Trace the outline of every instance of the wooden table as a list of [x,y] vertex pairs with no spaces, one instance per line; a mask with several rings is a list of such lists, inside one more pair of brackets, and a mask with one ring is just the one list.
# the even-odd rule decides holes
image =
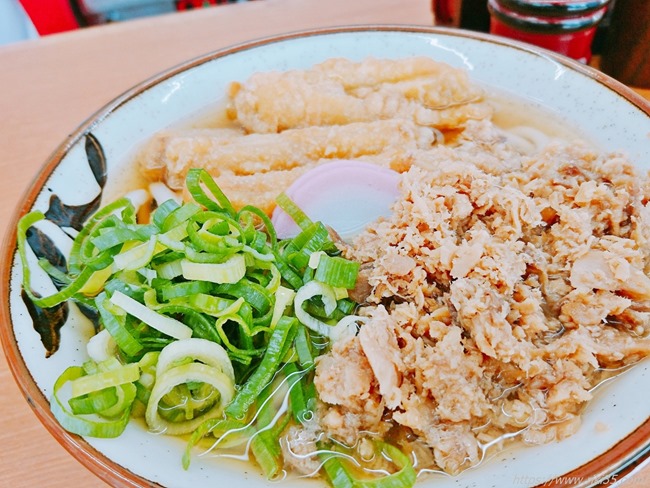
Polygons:
[[[215,49],[254,38],[300,29],[347,24],[392,23],[431,25],[433,21],[429,0],[267,0],[260,2],[223,6],[92,28],[43,38],[0,48],[0,217],[0,232],[5,236],[9,219],[16,204],[51,151],[90,114],[133,85],[173,65]],[[58,445],[41,425],[14,383],[3,354],[0,355],[0,487],[22,488],[31,487],[66,488],[70,486],[100,487],[105,485]],[[625,488],[650,486],[650,469],[646,469],[624,484]],[[641,92],[650,100],[650,89]]]

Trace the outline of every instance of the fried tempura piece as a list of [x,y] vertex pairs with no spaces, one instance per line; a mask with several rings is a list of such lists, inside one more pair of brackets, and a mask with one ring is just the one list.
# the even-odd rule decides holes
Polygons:
[[[205,141],[209,139],[212,147],[229,143],[232,139],[244,136],[242,129],[230,128],[205,129],[193,129],[170,131],[162,131],[155,134],[153,138],[147,142],[137,157],[141,174],[150,181],[164,181],[168,166],[171,160],[177,160],[182,152],[204,152],[208,149]],[[182,188],[174,186],[174,190]]]
[[230,91],[231,104],[230,115],[249,132],[266,133],[301,127],[332,125],[391,118],[402,118],[412,120],[417,124],[443,129],[461,128],[467,120],[489,117],[492,109],[482,100],[482,91],[470,83],[466,72],[424,57],[398,60],[386,60],[368,59],[359,63],[344,59],[332,59],[306,70],[260,73],[254,74],[243,84],[236,82],[231,84]]
[[346,91],[358,97],[364,98],[374,91],[387,93],[391,91],[402,94],[407,99],[419,102],[427,108],[433,110],[480,101],[483,97],[483,90],[471,84],[466,71],[458,69],[425,57],[414,57],[398,60],[379,60],[370,58],[360,63],[341,58],[328,60],[315,66],[314,70],[320,71],[325,75],[340,82]]
[[390,83],[395,83],[422,77],[433,77],[444,76],[443,73],[462,72],[444,63],[435,61],[430,58],[422,56],[417,56],[398,60],[369,58],[359,62],[354,61],[344,58],[330,58],[314,66],[311,70],[328,75],[330,78],[339,80],[346,89]]
[[228,172],[238,176],[284,170],[311,164],[323,159],[357,158],[389,153],[397,166],[409,159],[412,151],[431,147],[435,139],[432,129],[417,126],[408,120],[381,120],[375,122],[350,124],[342,126],[318,127],[290,130],[277,134],[253,134],[241,136],[224,135],[223,130],[213,134],[208,130],[159,133],[146,147],[139,157],[142,171],[149,179],[164,180],[172,189],[182,189],[187,170],[194,167],[205,168],[213,177]]

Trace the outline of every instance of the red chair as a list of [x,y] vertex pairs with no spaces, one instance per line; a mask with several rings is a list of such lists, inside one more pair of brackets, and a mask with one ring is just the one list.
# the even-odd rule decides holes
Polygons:
[[39,34],[44,35],[73,30],[81,27],[68,0],[50,0],[46,1],[40,0],[19,0],[28,16]]
[[190,9],[199,8],[209,5],[218,5],[222,4],[229,3],[229,0],[176,0],[176,6],[177,10],[181,11]]
[[[83,0],[19,0],[39,34],[44,35],[67,31],[90,25],[106,22],[101,12],[90,12],[85,6]],[[173,9],[180,11],[230,3],[234,0],[167,0],[167,4]]]

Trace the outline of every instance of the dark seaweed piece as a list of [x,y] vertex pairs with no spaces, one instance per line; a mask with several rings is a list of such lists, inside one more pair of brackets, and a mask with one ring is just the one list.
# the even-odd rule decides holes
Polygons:
[[87,204],[76,206],[65,205],[57,195],[51,195],[49,207],[45,214],[46,218],[60,227],[70,227],[80,232],[89,216],[96,212],[99,207],[101,198],[101,192],[94,200]]
[[63,203],[57,195],[52,195],[50,199],[50,204],[45,216],[60,227],[68,227],[79,231],[90,215],[97,211],[100,205],[101,201],[102,192],[107,180],[107,168],[105,155],[101,145],[94,135],[87,133],[85,140],[85,150],[88,163],[94,177],[101,189],[100,193],[90,202],[86,204],[77,206],[71,206]]
[[107,178],[107,168],[105,155],[101,145],[95,136],[90,133],[86,134],[85,147],[85,151],[89,165],[98,184],[102,190],[105,186]]
[[[31,227],[26,233],[27,241],[29,245],[38,259],[42,259],[43,258],[50,262],[53,266],[63,273],[67,273],[67,264],[66,259],[59,249],[55,245],[53,241],[44,233],[35,227]],[[65,284],[53,279],[54,284],[59,291]]]
[[35,305],[23,289],[20,294],[33,322],[33,328],[39,335],[46,350],[46,357],[49,357],[58,350],[60,343],[60,330],[67,320],[69,313],[69,305],[65,302],[50,308],[46,309],[41,308]]

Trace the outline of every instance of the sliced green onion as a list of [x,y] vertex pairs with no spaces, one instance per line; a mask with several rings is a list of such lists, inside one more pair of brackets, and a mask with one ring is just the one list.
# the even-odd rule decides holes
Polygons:
[[314,359],[311,349],[311,340],[307,328],[303,326],[298,328],[295,340],[295,349],[298,357],[298,361],[301,366],[306,367],[313,365]]
[[394,473],[373,479],[367,480],[360,480],[355,478],[350,472],[339,455],[331,452],[325,452],[319,455],[323,461],[323,469],[333,487],[334,488],[412,488],[417,478],[417,474],[408,456],[392,445],[384,442],[376,441],[375,444],[378,454],[387,456],[400,470]]
[[74,239],[68,260],[68,269],[71,274],[76,274],[81,272],[81,270],[87,263],[84,262],[81,249],[86,241],[102,223],[103,220],[109,217],[115,212],[121,209],[129,208],[133,208],[132,204],[127,198],[120,198],[97,211],[84,226]]
[[158,312],[162,314],[177,315],[179,314],[183,316],[186,325],[192,329],[193,336],[210,340],[214,342],[219,342],[219,336],[215,328],[214,323],[211,317],[207,317],[200,312],[189,306],[173,304],[163,305],[158,308]]
[[201,208],[197,205],[191,202],[184,204],[170,212],[165,218],[161,226],[160,225],[162,232],[167,232],[187,221],[196,214],[201,211]]
[[[226,346],[232,358],[249,364],[252,356],[259,356],[264,352],[264,348],[254,348],[252,344],[252,337],[261,332],[265,332],[267,328],[261,327],[252,327],[250,323],[238,314],[233,314],[220,317],[216,322],[214,326],[218,333],[222,343]],[[236,347],[226,331],[224,326],[229,323],[232,324],[237,324],[241,333],[238,334],[243,347]]]
[[[222,415],[224,407],[230,403],[235,391],[233,382],[221,369],[198,363],[188,363],[169,369],[157,378],[147,405],[145,418],[149,428],[156,432],[164,433],[170,435],[177,435],[190,433],[209,418],[214,418]],[[215,405],[206,412],[200,412],[198,416],[189,418],[183,421],[174,422],[165,419],[160,415],[159,406],[164,396],[171,392],[174,387],[185,384],[198,382],[212,386],[219,394],[219,399]]]
[[178,259],[166,262],[153,266],[160,278],[171,280],[182,275],[182,268],[181,263],[182,259]]
[[315,252],[332,249],[336,249],[332,242],[327,228],[320,222],[315,222],[303,230],[295,237],[291,241],[288,251],[295,250],[303,257],[305,267],[307,265],[310,255]]
[[110,267],[106,267],[105,269],[99,270],[93,273],[79,290],[78,293],[82,294],[86,296],[94,296],[102,290],[107,280],[109,279],[113,272]]
[[226,436],[232,437],[236,434],[239,434],[240,439],[235,440],[236,444],[246,441],[249,435],[254,433],[254,428],[246,423],[242,421],[225,418],[215,418],[206,420],[198,427],[193,432],[187,444],[183,455],[182,462],[183,468],[187,470],[190,464],[192,448],[202,440],[206,435],[211,434],[219,439],[219,447],[228,447],[232,445],[232,441],[224,441]]
[[283,279],[294,289],[298,289],[303,285],[303,281],[299,274],[289,264],[285,258],[275,251],[274,252],[275,258],[275,263]]
[[136,397],[137,387],[132,383],[125,383],[115,387],[115,389],[117,396],[117,400],[116,404],[101,411],[99,415],[106,418],[113,418],[117,417],[125,410],[131,410]]
[[153,213],[151,217],[152,222],[160,229],[162,230],[165,219],[174,211],[180,207],[179,203],[173,199],[169,199],[160,204]]
[[[277,267],[273,264],[269,262],[268,267],[271,273],[271,277],[265,287],[269,293],[275,293],[281,284],[281,275]],[[258,261],[256,264],[259,268],[265,269],[267,263]]]
[[316,270],[321,257],[322,256],[327,254],[323,251],[317,251],[312,253],[311,253],[310,257],[309,255],[308,265],[311,269]]
[[283,286],[279,286],[275,294],[275,300],[272,317],[270,325],[273,329],[278,322],[284,313],[285,309],[293,302],[296,292],[290,289]]
[[236,283],[244,277],[246,273],[245,257],[241,254],[235,254],[223,263],[196,263],[186,259],[181,261],[182,274],[185,279],[207,281],[220,284],[227,283]]
[[146,241],[153,235],[159,232],[155,225],[141,225],[136,228],[126,227],[121,221],[119,227],[115,227],[105,230],[101,228],[99,235],[90,238],[90,242],[100,251],[103,251],[118,245],[123,244],[129,241]]
[[357,328],[357,322],[362,322],[366,319],[356,316],[343,316],[334,326],[320,320],[307,312],[303,307],[311,299],[315,297],[320,297],[324,306],[324,311],[326,316],[331,316],[338,306],[336,299],[336,295],[332,287],[321,282],[314,280],[309,282],[297,291],[294,301],[294,313],[301,323],[311,330],[332,340],[336,341],[344,337],[356,334]]
[[[142,402],[145,407],[148,402],[151,391],[155,382],[155,373],[158,359],[160,352],[156,351],[151,351],[144,354],[138,362],[141,372],[140,378],[135,384],[137,389],[136,396]],[[141,416],[145,416],[143,411]]]
[[83,436],[87,436],[101,438],[115,438],[122,434],[130,418],[130,408],[125,408],[118,418],[109,420],[103,419],[94,420],[86,417],[74,414],[63,402],[60,396],[61,390],[65,384],[83,377],[85,373],[82,367],[73,366],[66,369],[59,377],[54,384],[53,391],[50,401],[50,406],[54,416],[64,429],[69,432]]
[[151,260],[156,250],[157,236],[153,234],[147,242],[138,245],[113,257],[115,270],[136,270],[148,264]]
[[[237,252],[243,249],[244,245],[237,237],[242,232],[238,229],[238,225],[234,220],[222,215],[218,217],[208,218],[209,212],[205,212],[198,215],[187,228],[188,237],[193,246],[200,251],[221,255],[229,255]],[[233,235],[213,233],[212,229],[220,227],[217,223],[221,224],[225,220],[228,224],[229,231],[233,232]],[[201,224],[200,228],[197,224]]]
[[329,453],[321,454],[320,455],[321,460],[323,460],[322,468],[330,483],[333,488],[356,488],[357,486],[356,480],[342,462],[337,455]]
[[235,378],[232,364],[225,349],[220,345],[214,342],[208,340],[197,338],[190,338],[173,342],[164,348],[160,353],[156,369],[156,375],[159,376],[168,370],[181,360],[189,358],[194,361],[199,361],[210,366],[220,369],[234,384]]
[[103,329],[88,340],[86,348],[89,357],[96,362],[101,362],[115,356],[117,344],[107,329]]
[[322,282],[336,288],[354,289],[359,271],[360,263],[335,256],[333,257],[325,254],[321,255],[315,272],[314,279]]
[[242,247],[243,252],[250,254],[259,261],[266,262],[271,262],[275,260],[274,254],[270,251],[266,253],[262,253],[253,248],[246,245]]
[[71,410],[75,415],[99,413],[118,404],[118,398],[115,387],[111,387],[103,390],[95,391],[89,394],[69,399],[69,403]]
[[48,261],[44,258],[39,258],[38,263],[41,268],[52,278],[54,282],[66,286],[70,284],[72,280],[67,274]]
[[253,214],[262,221],[267,232],[270,242],[271,248],[275,248],[277,244],[277,235],[274,226],[268,216],[260,209],[256,207],[250,205],[246,205],[239,210],[238,216],[238,220],[240,220],[244,214],[249,213]]
[[123,321],[107,309],[106,304],[110,303],[104,291],[95,298],[95,304],[102,320],[103,325],[120,349],[130,356],[136,356],[143,348],[139,341],[127,330]]
[[251,441],[250,447],[254,457],[267,479],[272,480],[276,478],[281,471],[283,466],[282,459],[282,454],[279,440],[270,430],[265,430],[257,432]]
[[39,297],[29,288],[30,284],[30,280],[29,275],[23,275],[24,289],[32,302],[37,306],[43,308],[51,308],[71,298],[83,288],[86,283],[93,275],[95,270],[89,267],[87,267],[67,286],[56,293],[45,297]]
[[330,286],[320,282],[315,281],[311,281],[298,290],[294,299],[294,311],[297,318],[308,328],[326,337],[331,337],[333,326],[321,321],[310,315],[302,308],[304,303],[313,298],[319,296],[322,300],[327,315],[331,314],[336,308],[336,298],[334,292]]
[[[206,170],[197,168],[193,168],[188,171],[186,178],[186,186],[195,201],[210,210],[225,211],[229,216],[234,216],[235,212],[231,203]],[[208,189],[214,198],[214,200],[208,196],[201,186],[203,184]]]
[[198,293],[187,297],[188,304],[203,313],[218,318],[227,315],[236,314],[245,302],[243,297],[234,300],[217,296],[209,295],[202,293]]
[[[185,245],[182,241],[187,237],[186,225],[181,225],[165,233],[157,235],[159,245],[156,249],[156,254],[166,248],[179,252],[183,252],[187,249]],[[159,248],[163,245],[163,249]]]
[[315,387],[313,381],[307,381],[308,374],[312,367],[302,371],[299,370],[295,363],[289,363],[284,366],[284,371],[287,376],[291,378],[289,395],[291,412],[296,422],[303,424],[313,418],[313,414],[316,408],[317,397]]
[[190,295],[210,293],[212,290],[214,285],[207,281],[186,281],[188,282],[183,282],[160,287],[160,294],[163,301],[169,301],[178,298],[190,296]]
[[255,310],[262,314],[264,314],[270,310],[272,305],[272,297],[268,290],[261,286],[246,280],[241,280],[240,282],[233,284],[223,284],[216,288],[217,293],[233,297],[243,297],[247,303],[251,305]]
[[277,371],[286,351],[286,346],[292,342],[296,332],[296,323],[295,319],[283,317],[278,323],[274,329],[263,357],[261,363],[240,389],[234,399],[226,409],[226,415],[237,419],[241,419],[245,417],[249,408],[255,401],[258,396],[271,380]]
[[140,375],[138,364],[132,363],[111,370],[81,377],[71,382],[72,390],[72,397],[76,397],[107,388],[137,381]]
[[277,205],[284,210],[301,229],[306,229],[313,224],[311,220],[285,193],[281,193],[276,199]]
[[181,322],[170,317],[165,316],[154,311],[139,302],[119,291],[117,291],[111,296],[110,301],[131,315],[137,318],[151,327],[167,335],[176,339],[186,339],[192,336],[192,329]]

